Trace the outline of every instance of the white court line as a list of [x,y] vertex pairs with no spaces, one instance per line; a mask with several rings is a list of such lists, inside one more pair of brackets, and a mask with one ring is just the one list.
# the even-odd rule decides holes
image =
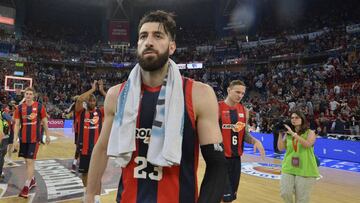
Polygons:
[[3,196],[7,190],[8,184],[0,184],[0,188],[2,191],[0,195],[0,198],[3,197]]

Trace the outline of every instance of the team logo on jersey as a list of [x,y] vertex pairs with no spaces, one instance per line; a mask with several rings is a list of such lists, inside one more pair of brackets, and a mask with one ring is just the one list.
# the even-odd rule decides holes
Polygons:
[[230,129],[234,132],[239,132],[244,129],[245,125],[245,123],[239,121],[235,124],[224,124],[222,125],[222,129]]
[[139,139],[143,140],[143,143],[148,144],[150,142],[151,132],[151,128],[136,128],[136,138]]
[[25,118],[29,120],[33,120],[37,117],[37,113],[32,113],[30,114],[25,116]]
[[254,162],[244,162],[246,163],[242,163],[242,167],[241,172],[246,174],[255,176],[263,178],[271,179],[275,179],[279,180],[281,176],[281,165],[279,164],[262,163]]
[[240,113],[238,114],[240,118],[244,118],[244,113]]
[[99,116],[95,116],[91,119],[88,118],[84,119],[84,122],[87,122],[93,125],[94,125],[98,124],[99,118]]
[[245,123],[238,121],[240,122],[237,122],[232,130],[235,132],[239,132],[244,129],[245,125]]

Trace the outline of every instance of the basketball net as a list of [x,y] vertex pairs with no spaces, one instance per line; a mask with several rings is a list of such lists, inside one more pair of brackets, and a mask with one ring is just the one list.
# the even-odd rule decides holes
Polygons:
[[32,87],[33,81],[33,79],[31,78],[23,77],[9,76],[5,76],[5,91],[15,92],[15,91],[19,89],[23,92],[26,87]]

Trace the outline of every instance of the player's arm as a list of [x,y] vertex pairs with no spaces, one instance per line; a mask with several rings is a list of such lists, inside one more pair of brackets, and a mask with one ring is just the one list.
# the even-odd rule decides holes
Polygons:
[[17,141],[20,128],[20,120],[19,119],[15,119],[14,130],[14,143],[16,143],[16,141]]
[[21,105],[19,105],[15,110],[14,115],[13,115],[15,123],[14,124],[14,138],[13,143],[16,145],[18,138],[18,136],[20,128],[20,115],[19,108],[21,108]]
[[48,127],[48,122],[47,115],[44,105],[41,111],[41,115],[42,119],[41,121],[44,129],[44,132],[46,136],[46,143],[49,144],[50,142],[50,137]]
[[109,138],[114,117],[116,108],[117,100],[118,93],[121,85],[117,85],[117,86],[110,88],[104,102],[104,106],[105,116],[102,129],[100,134],[99,139],[95,146],[93,150],[89,168],[88,177],[88,185],[86,193],[86,201],[84,202],[90,203],[94,202],[94,196],[100,193],[101,185],[101,179],[104,172],[106,168],[108,159],[107,153],[107,149]]
[[246,121],[245,130],[244,140],[246,143],[253,144],[254,146],[254,153],[255,153],[257,149],[259,151],[262,158],[264,159],[265,157],[265,151],[261,142],[251,135],[250,133],[248,124],[249,112],[247,108],[245,108],[246,117]]
[[246,120],[245,130],[244,141],[249,144],[255,144],[258,140],[250,134],[248,124],[249,112],[247,108],[245,108]]
[[80,95],[77,100],[75,106],[75,111],[78,112],[82,110],[83,110],[83,102],[87,101],[90,95],[94,93],[96,91],[96,87],[97,81],[95,80],[92,84],[92,88],[86,92]]
[[66,114],[69,114],[73,112],[72,109],[73,111],[74,106],[76,103],[77,102],[73,102],[69,107],[69,108],[64,111]]
[[209,86],[199,82],[194,82],[193,89],[193,102],[196,120],[197,130],[202,154],[206,163],[206,168],[204,177],[201,185],[199,198],[198,202],[201,203],[216,203],[220,202],[223,194],[223,190],[225,183],[226,167],[222,141],[222,137],[218,122],[218,103],[213,89]]
[[99,92],[100,92],[102,96],[106,97],[106,91],[104,89],[104,85],[103,80],[101,80],[98,82],[99,86]]
[[63,114],[63,118],[68,119],[72,118],[74,115],[74,113],[72,112],[68,112],[70,113],[65,113]]
[[[69,107],[69,108],[64,111],[64,118],[68,119],[75,116],[75,113],[76,99],[75,102],[72,103]],[[75,96],[77,100],[78,97],[79,96]]]

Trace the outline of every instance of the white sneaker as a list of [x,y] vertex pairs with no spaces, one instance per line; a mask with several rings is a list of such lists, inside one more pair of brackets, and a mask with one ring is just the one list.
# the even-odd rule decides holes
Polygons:
[[101,203],[100,199],[100,195],[95,195],[94,199],[94,203]]
[[84,203],[85,203],[85,198],[86,200],[85,196],[86,198],[86,187],[84,187],[84,191],[83,196],[81,201]]
[[9,159],[7,162],[8,167],[9,166],[12,166],[16,164],[11,160]]

